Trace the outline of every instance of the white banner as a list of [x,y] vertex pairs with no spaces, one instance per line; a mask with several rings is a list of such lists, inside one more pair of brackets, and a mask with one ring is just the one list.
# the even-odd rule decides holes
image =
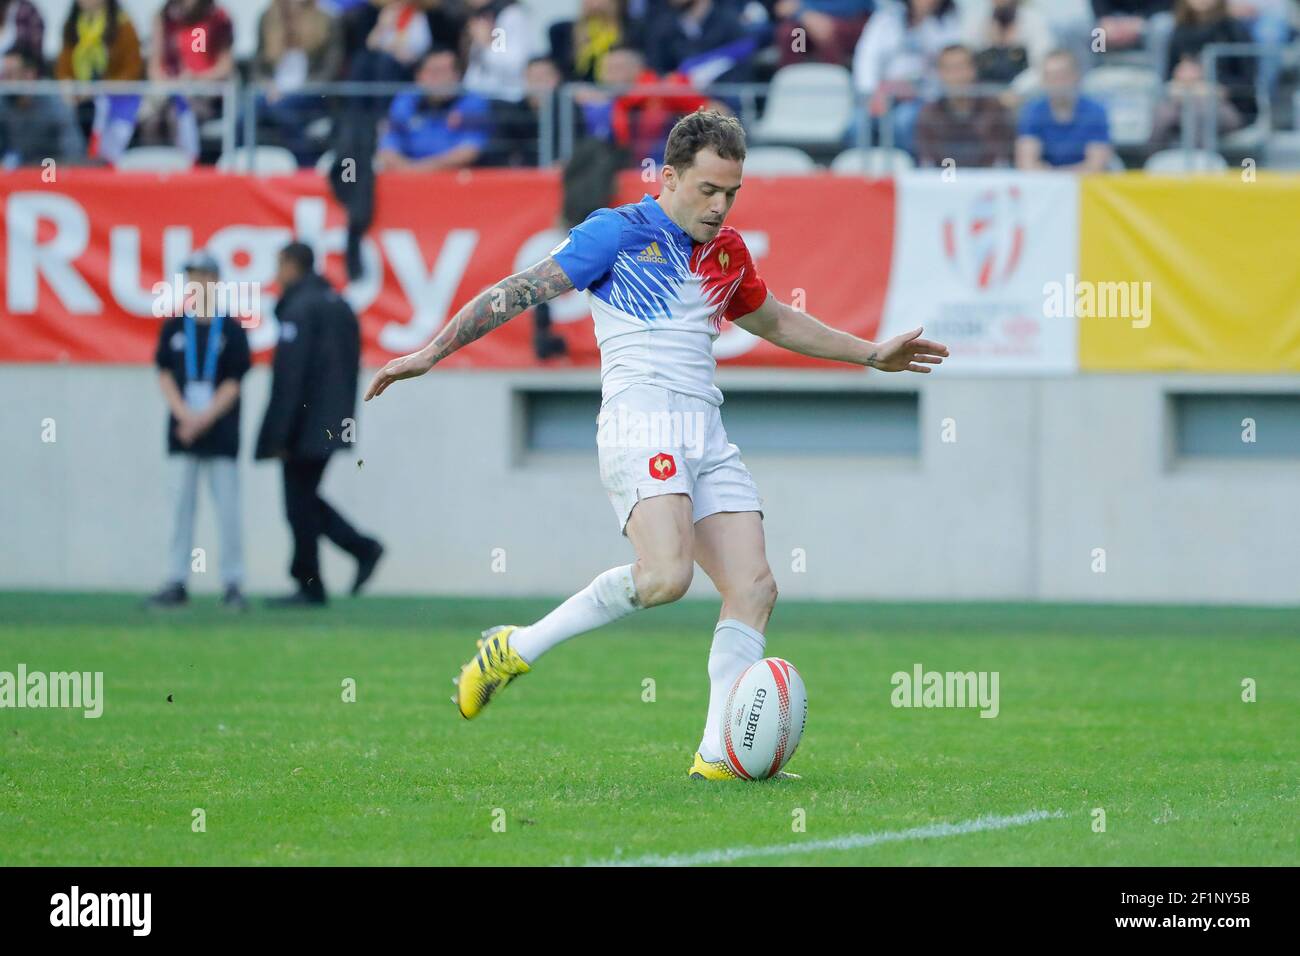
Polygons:
[[898,178],[893,261],[880,338],[887,338],[921,324],[927,336],[949,345],[953,356],[944,368],[951,374],[997,372],[1044,374],[1073,373],[1077,368],[1077,338],[1074,318],[1045,318],[1045,287],[1078,273],[1078,179],[1068,174],[957,170],[951,179],[941,172],[914,172]]

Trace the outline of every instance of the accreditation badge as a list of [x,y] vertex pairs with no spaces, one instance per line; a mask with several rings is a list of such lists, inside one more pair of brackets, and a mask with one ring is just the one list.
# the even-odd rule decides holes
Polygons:
[[212,382],[206,381],[190,381],[185,383],[184,390],[184,397],[185,403],[193,412],[205,412],[212,402],[214,393],[214,386]]

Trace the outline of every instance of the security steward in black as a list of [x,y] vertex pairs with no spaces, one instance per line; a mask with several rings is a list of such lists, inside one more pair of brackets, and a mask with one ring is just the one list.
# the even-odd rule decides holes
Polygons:
[[358,564],[351,593],[357,594],[373,574],[384,549],[378,540],[360,533],[319,495],[319,486],[332,453],[351,450],[355,439],[355,412],[360,356],[360,336],[358,320],[349,304],[314,269],[314,256],[311,247],[295,241],[279,252],[277,277],[282,291],[275,312],[281,330],[274,357],[271,395],[256,447],[256,459],[282,459],[285,509],[295,543],[289,573],[299,586],[294,594],[269,601],[270,606],[285,607],[326,604],[327,598],[319,567],[318,540],[322,535],[355,558]]

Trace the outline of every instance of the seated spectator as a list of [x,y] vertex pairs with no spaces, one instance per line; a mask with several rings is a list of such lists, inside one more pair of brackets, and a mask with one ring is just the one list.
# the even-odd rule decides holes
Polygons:
[[887,114],[892,125],[894,146],[912,152],[913,127],[922,102],[936,94],[936,62],[941,50],[960,41],[960,22],[953,0],[907,0],[881,7],[870,19],[859,40],[853,57],[853,77],[856,91],[870,98],[869,112],[881,123]]
[[983,4],[980,14],[970,18],[964,31],[966,45],[974,51],[978,81],[982,83],[1013,84],[1019,90],[1041,87],[1041,63],[1055,46],[1051,26],[1041,13],[1021,0],[992,0]]
[[580,89],[575,92],[575,101],[580,109],[583,121],[589,135],[607,142],[614,141],[611,120],[614,101],[617,95],[631,89],[646,70],[643,52],[637,47],[627,44],[618,44],[602,59],[597,79],[603,89]]
[[1247,125],[1240,110],[1236,106],[1222,85],[1210,86],[1198,61],[1185,58],[1175,65],[1172,77],[1166,87],[1166,97],[1156,107],[1152,122],[1152,132],[1147,147],[1150,153],[1175,146],[1183,142],[1184,119],[1188,120],[1187,140],[1194,148],[1208,148],[1208,135],[1207,110],[1214,109],[1218,135],[1234,132]]
[[[1192,59],[1199,66],[1204,48],[1210,44],[1221,43],[1247,44],[1252,42],[1249,28],[1232,16],[1230,4],[1225,0],[1177,0],[1175,11],[1175,25],[1170,41],[1170,67],[1166,75],[1171,80],[1178,64]],[[1216,67],[1217,81],[1226,89],[1229,96],[1248,122],[1253,120],[1257,112],[1256,91],[1257,59],[1249,56],[1219,58]]]
[[351,78],[362,81],[401,82],[411,78],[416,67],[432,47],[432,33],[429,19],[421,4],[412,0],[372,0],[372,6],[377,10],[373,25],[366,37],[364,53],[354,58]]
[[577,20],[556,22],[548,30],[552,57],[567,81],[598,82],[605,56],[625,39],[624,30],[619,12],[619,0],[583,0]]
[[[37,166],[49,158],[58,163],[74,164],[82,160],[85,150],[84,140],[72,111],[59,95],[14,95],[0,97],[0,166],[7,170],[22,166]],[[39,78],[41,62],[37,54],[25,46],[10,48],[0,60],[0,81],[32,81]]]
[[1174,24],[1170,12],[1174,0],[1092,0],[1093,10],[1097,20],[1097,25],[1103,32],[1106,53],[1143,48],[1150,56],[1152,68],[1163,74],[1167,70],[1168,40]]
[[778,21],[774,36],[780,67],[803,62],[823,62],[847,66],[852,58],[854,47],[877,4],[874,0],[778,0],[773,7],[773,16]]
[[611,116],[611,126],[615,144],[625,149],[635,162],[642,163],[649,158],[659,165],[663,164],[667,138],[672,126],[684,115],[703,109],[727,110],[726,106],[695,91],[682,74],[671,74],[662,78],[654,78],[652,74],[645,77],[644,83],[615,100]]
[[[183,80],[216,82],[228,80],[235,71],[233,52],[233,29],[229,16],[212,0],[166,0],[153,25],[147,78],[156,82]],[[220,101],[219,97],[190,97],[175,94],[167,99],[175,126],[175,144],[196,161],[200,151],[199,122],[219,114]]]
[[[130,17],[121,9],[120,0],[76,0],[70,7],[63,29],[63,45],[54,70],[57,79],[85,82],[102,80],[137,81],[144,75],[139,40]],[[134,133],[141,96],[120,95],[76,96],[77,109],[86,119],[78,124],[83,131],[91,130],[88,156],[114,162],[129,145]]]
[[428,53],[417,70],[416,81],[425,92],[401,94],[394,99],[389,116],[389,129],[381,140],[378,160],[381,168],[388,170],[419,171],[460,168],[473,165],[487,145],[489,109],[487,101],[472,92],[456,93],[462,80],[455,54],[447,49]]
[[1048,55],[1043,67],[1045,96],[1027,104],[1021,114],[1016,145],[1016,167],[1023,170],[1053,169],[1086,172],[1100,172],[1107,168],[1113,155],[1106,111],[1102,104],[1079,94],[1079,68],[1073,53],[1059,49]]
[[30,0],[0,0],[0,55],[19,49],[27,49],[39,57],[43,49],[44,31],[44,22],[38,10]]
[[943,87],[943,95],[922,108],[916,124],[916,146],[918,165],[922,167],[942,166],[950,158],[959,168],[1008,166],[1012,163],[1015,131],[1008,113],[996,97],[972,95],[970,88],[976,81],[976,60],[969,49],[955,44],[941,52],[938,64],[939,77]]
[[757,48],[757,41],[750,36],[737,10],[724,0],[668,0],[668,9],[649,24],[645,46],[648,64],[656,73],[665,74],[687,69],[706,60],[716,63],[709,70],[708,82],[748,82],[752,77],[749,60]]
[[584,117],[593,135],[604,135],[638,164],[650,159],[661,165],[668,133],[678,118],[703,106],[717,105],[691,87],[688,79],[679,72],[660,77],[647,67],[640,50],[622,45],[605,59],[605,85],[623,92],[602,94],[607,98],[603,105],[598,99],[584,103]]
[[1178,0],[1175,16],[1176,23],[1170,45],[1171,66],[1166,98],[1157,106],[1150,145],[1151,150],[1165,149],[1181,137],[1184,114],[1191,116],[1194,128],[1188,131],[1192,142],[1199,147],[1207,145],[1207,110],[1216,110],[1219,134],[1236,131],[1253,121],[1258,111],[1255,93],[1256,61],[1251,57],[1225,57],[1218,60],[1216,88],[1210,89],[1201,64],[1201,51],[1210,43],[1250,43],[1248,28],[1230,17],[1226,0]]
[[[562,81],[561,73],[554,61],[547,57],[536,57],[529,63],[525,76],[527,92],[521,103],[498,101],[493,104],[492,134],[487,152],[481,161],[483,165],[500,166],[539,166],[543,123],[550,122],[551,157],[557,156],[561,144],[560,111],[556,93]],[[583,132],[580,113],[574,110],[574,126],[570,142],[577,142]]]
[[[394,5],[394,0],[320,0],[322,10],[338,18],[343,36],[345,57],[350,65],[354,57],[369,49],[369,40],[386,8]],[[464,25],[464,18],[460,10],[460,0],[419,0],[411,5],[422,12],[431,37],[428,49],[437,48],[457,48]],[[420,32],[419,24],[414,24],[413,31]],[[408,70],[414,67],[413,62],[408,65]]]
[[305,126],[326,113],[325,99],[317,94],[301,94],[296,91],[305,84],[329,82],[337,78],[341,69],[343,52],[341,26],[312,0],[274,0],[262,16],[259,25],[259,46],[254,62],[254,75],[257,80],[271,82],[271,90],[261,98],[259,109],[277,128],[281,142],[296,155],[300,164],[309,164],[315,157],[305,134]]
[[524,73],[533,53],[531,40],[533,29],[530,17],[523,5],[512,0],[468,0],[469,15],[463,41],[465,69],[464,80],[465,88],[486,98],[519,102],[524,98]]

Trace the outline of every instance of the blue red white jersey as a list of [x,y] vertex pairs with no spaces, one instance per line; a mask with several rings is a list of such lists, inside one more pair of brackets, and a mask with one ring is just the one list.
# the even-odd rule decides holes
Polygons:
[[699,244],[671,220],[654,198],[647,194],[640,202],[594,212],[573,230],[551,254],[578,290],[587,290],[602,362],[602,393],[604,401],[635,383],[655,385],[721,405],[723,396],[714,383],[713,341],[720,334],[723,321],[740,318],[762,306],[768,292],[738,231],[724,226],[713,240]]

